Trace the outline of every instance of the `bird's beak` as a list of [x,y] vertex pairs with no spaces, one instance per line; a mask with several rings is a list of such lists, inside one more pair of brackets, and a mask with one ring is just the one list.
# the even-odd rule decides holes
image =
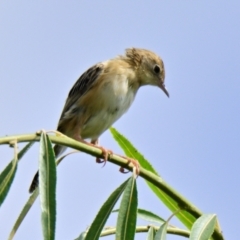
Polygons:
[[169,97],[169,94],[164,84],[163,83],[159,85],[161,86],[159,86],[168,97]]

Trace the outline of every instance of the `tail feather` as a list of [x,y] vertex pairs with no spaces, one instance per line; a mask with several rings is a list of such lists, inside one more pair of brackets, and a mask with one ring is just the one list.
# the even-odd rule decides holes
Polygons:
[[65,151],[67,147],[59,145],[55,145],[54,148],[55,158],[57,158]]
[[37,170],[36,174],[35,174],[33,179],[29,188],[29,193],[31,193],[38,187],[39,181],[39,173]]
[[[39,173],[38,170],[36,174],[35,174],[29,189],[29,193],[31,193],[38,187],[39,183]],[[67,147],[59,145],[55,145],[54,148],[55,158],[56,158],[62,154],[66,149]]]

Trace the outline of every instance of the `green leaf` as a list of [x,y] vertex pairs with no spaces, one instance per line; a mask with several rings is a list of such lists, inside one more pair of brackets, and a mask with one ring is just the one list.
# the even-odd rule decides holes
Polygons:
[[216,214],[204,214],[194,222],[190,235],[190,240],[207,240],[212,236],[216,223]]
[[[150,222],[154,222],[160,224],[160,225],[164,223],[165,222],[167,222],[164,219],[153,213],[147,210],[143,209],[137,209],[137,216],[142,219]],[[119,212],[119,209],[116,209],[112,211],[112,213]]]
[[160,226],[155,236],[154,240],[166,240],[167,228],[168,222],[166,222]]
[[137,195],[137,190],[135,177],[133,176],[128,182],[128,183],[123,195],[120,206],[119,211],[117,222],[116,233],[116,240],[134,240],[135,233],[136,229],[137,211],[137,206],[138,202]]
[[148,231],[147,239],[145,240],[154,240],[154,239],[156,232],[154,228],[154,227],[151,226]]
[[37,189],[32,193],[34,194],[31,194],[28,200],[24,206],[15,223],[9,235],[9,236],[8,240],[12,240],[16,233],[20,225],[28,212],[32,206],[36,199],[39,193],[38,189]]
[[[38,195],[38,190],[36,196],[32,195],[30,197],[28,201],[25,205],[19,216],[16,221],[9,235],[9,236],[8,240],[12,240],[15,235],[16,232],[25,216],[29,210],[31,206],[31,202],[33,201],[33,203]],[[20,161],[20,160],[29,149],[34,143],[35,142],[29,142],[18,154],[18,161]],[[34,201],[33,199],[34,197]]]
[[[16,233],[16,232],[21,224],[23,220],[29,211],[33,204],[37,198],[39,194],[39,189],[37,186],[37,189],[31,194],[29,198],[25,204],[16,221],[10,233],[9,238],[8,240],[14,239],[13,238]],[[76,152],[70,152],[60,157],[56,162],[57,165],[67,156],[70,154],[74,153]],[[31,145],[35,142],[31,142],[27,145]],[[22,151],[19,153],[20,154]]]
[[0,176],[0,206],[4,201],[9,191],[15,175],[17,168],[17,163],[23,156],[32,145],[33,143],[31,142],[27,144],[16,156],[6,167],[1,173]]
[[[98,240],[102,230],[111,212],[122,193],[126,187],[131,178],[122,183],[115,191],[114,191],[103,205],[99,211],[98,213],[86,234],[85,240]],[[75,240],[80,240],[82,235],[82,234]]]
[[128,139],[127,139],[114,128],[112,127],[111,126],[110,131],[116,141],[122,149],[127,156],[134,159],[138,160],[138,161],[142,167],[151,172],[159,176],[159,175],[157,172],[150,163],[150,162],[146,160],[142,154],[132,145]]
[[17,168],[17,164],[18,160],[17,157],[13,160],[12,160],[2,172],[0,175],[0,207],[1,205],[5,199],[8,193],[14,178]]
[[[141,166],[142,167],[147,170],[160,177],[156,170],[153,167],[149,162],[150,161],[146,160],[142,154],[138,152],[138,150],[131,144],[129,140],[119,133],[115,128],[111,127],[110,130],[114,138],[127,156],[132,158],[137,159]],[[175,201],[161,190],[150,182],[146,181],[147,184],[150,188],[157,196],[172,212],[176,212],[179,208],[178,203]],[[185,211],[180,211],[176,216],[184,225],[190,229],[196,219],[196,218],[192,216],[192,215]]]
[[143,209],[138,209],[137,216],[138,214],[138,217],[143,219],[147,221],[154,222],[161,224],[162,224],[166,221],[164,219],[157,215],[147,210]]
[[31,142],[27,143],[23,149],[18,153],[18,161],[20,161],[24,155],[30,148],[34,143],[35,142]]
[[82,232],[79,237],[74,240],[85,240],[85,238],[86,232]]
[[54,240],[55,236],[56,211],[56,168],[55,157],[51,142],[48,136],[45,132],[42,132],[40,140],[40,147],[39,170],[39,191],[41,207],[42,215],[41,213],[42,221],[43,235],[45,240]]

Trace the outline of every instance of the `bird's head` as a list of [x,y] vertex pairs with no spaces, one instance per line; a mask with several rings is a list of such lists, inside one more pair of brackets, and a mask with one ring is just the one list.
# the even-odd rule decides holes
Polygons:
[[141,86],[146,85],[152,85],[157,86],[162,89],[165,94],[169,97],[169,94],[166,88],[164,83],[165,79],[165,71],[163,62],[161,58],[153,52],[143,49],[132,48],[126,50],[126,55],[132,62],[135,66],[137,70],[140,83]]

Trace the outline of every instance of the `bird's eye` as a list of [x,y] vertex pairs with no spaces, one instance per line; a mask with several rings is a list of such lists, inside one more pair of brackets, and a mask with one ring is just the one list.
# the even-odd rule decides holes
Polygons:
[[157,65],[155,65],[153,69],[156,74],[157,72],[157,75],[160,71],[160,67]]

